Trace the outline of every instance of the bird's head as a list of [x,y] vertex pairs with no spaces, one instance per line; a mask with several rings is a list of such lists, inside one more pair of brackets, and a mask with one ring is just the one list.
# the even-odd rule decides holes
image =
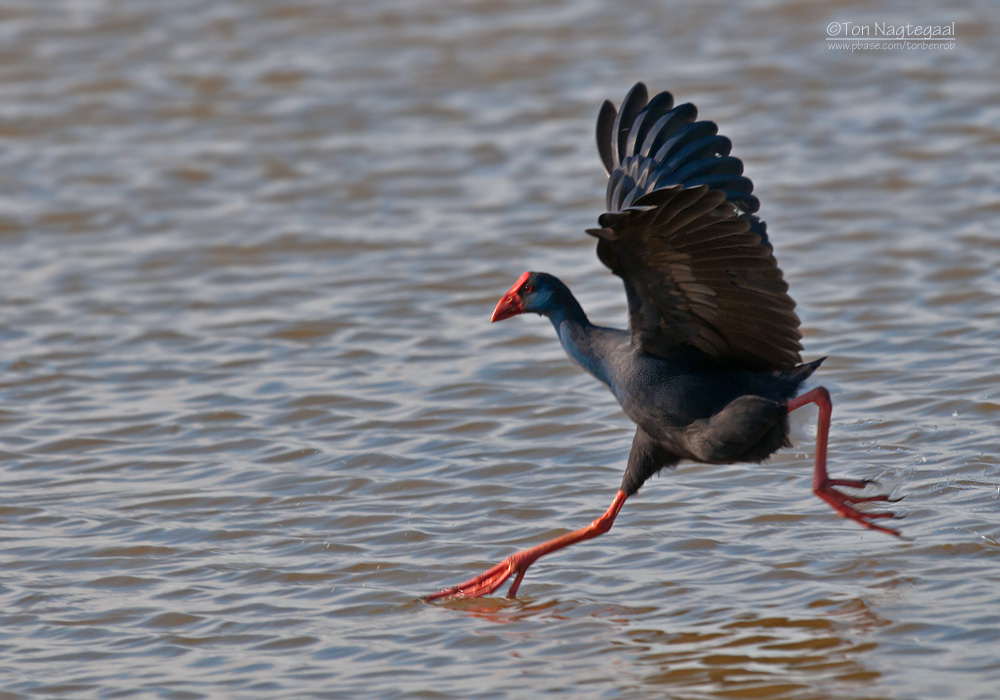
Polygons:
[[531,312],[545,315],[550,313],[557,305],[560,291],[566,288],[557,278],[545,273],[533,272],[528,271],[522,274],[510,289],[505,293],[496,306],[490,322],[499,321],[522,313]]

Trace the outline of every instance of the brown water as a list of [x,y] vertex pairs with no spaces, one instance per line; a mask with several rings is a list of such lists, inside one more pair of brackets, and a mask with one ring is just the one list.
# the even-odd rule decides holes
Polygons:
[[[1000,681],[1000,234],[997,230],[1000,147],[1000,16],[987,0],[951,9],[909,2],[601,3],[591,0],[514,2],[10,1],[0,6],[0,363],[0,698],[847,698],[996,698]],[[488,325],[494,301],[525,268],[547,270],[567,280],[596,321],[624,324],[624,296],[582,232],[602,209],[604,179],[591,136],[598,105],[640,80],[694,102],[732,138],[753,179],[804,324],[806,359],[830,355],[817,378],[835,394],[831,455],[835,475],[877,478],[903,500],[905,541],[841,520],[810,493],[811,431],[765,466],[684,466],[649,483],[606,536],[542,561],[527,574],[520,598],[421,604],[418,596],[465,579],[515,550],[585,523],[604,510],[618,485],[633,430],[604,389],[566,360],[547,323],[534,317]],[[956,49],[853,53],[828,50],[826,26],[833,21],[957,24]]]

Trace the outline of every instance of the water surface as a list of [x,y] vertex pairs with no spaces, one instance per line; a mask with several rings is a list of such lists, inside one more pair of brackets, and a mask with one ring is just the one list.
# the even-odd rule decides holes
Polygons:
[[[1000,241],[996,230],[1000,108],[996,12],[984,1],[949,10],[927,3],[729,3],[467,2],[7,2],[0,10],[0,451],[0,698],[224,698],[993,698],[1000,680],[999,370]],[[649,482],[606,536],[543,560],[529,571],[518,598],[421,604],[419,596],[471,576],[514,551],[588,522],[605,509],[619,483],[633,429],[604,388],[566,360],[546,321],[531,317],[489,326],[491,306],[524,269],[546,270],[564,279],[599,323],[624,324],[624,296],[583,232],[602,210],[604,179],[591,131],[598,106],[640,80],[693,102],[731,138],[752,179],[803,322],[806,359],[829,356],[817,378],[833,392],[832,472],[875,479],[903,500],[905,539],[897,540],[840,519],[810,492],[813,414],[803,417],[797,445],[761,466],[684,466]],[[957,24],[956,49],[849,53],[827,49],[827,24],[847,20]]]

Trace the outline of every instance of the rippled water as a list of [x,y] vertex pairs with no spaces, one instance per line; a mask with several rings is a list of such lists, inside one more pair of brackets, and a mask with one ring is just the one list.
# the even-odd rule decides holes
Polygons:
[[[984,1],[950,9],[905,2],[815,4],[798,0],[729,4],[538,2],[45,2],[11,0],[0,6],[0,451],[0,698],[528,698],[994,698],[1000,678],[1000,369],[1000,235],[997,231],[1000,100],[997,13]],[[834,393],[831,468],[838,475],[876,478],[904,499],[901,541],[841,520],[809,492],[812,452],[808,416],[797,447],[758,467],[685,465],[652,481],[625,508],[610,534],[537,563],[517,598],[423,604],[418,597],[472,575],[516,550],[588,522],[604,510],[618,485],[633,431],[607,392],[566,360],[547,323],[534,317],[488,325],[493,303],[523,269],[542,269],[564,278],[600,323],[624,324],[624,296],[582,232],[601,210],[604,183],[591,132],[598,105],[641,79],[695,103],[733,139],[757,190],[804,325],[807,358],[830,355],[817,378]],[[825,44],[829,21],[957,22],[953,51],[833,52]]]

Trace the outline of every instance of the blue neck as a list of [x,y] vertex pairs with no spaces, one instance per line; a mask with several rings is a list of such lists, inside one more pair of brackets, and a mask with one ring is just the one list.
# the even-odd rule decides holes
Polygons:
[[607,360],[610,349],[606,329],[601,329],[591,323],[579,303],[565,284],[550,275],[543,275],[548,291],[543,307],[530,309],[548,317],[552,323],[566,353],[578,364],[595,377],[610,387],[610,372]]
[[596,334],[597,327],[590,323],[581,310],[579,315],[553,314],[549,315],[564,350],[580,366],[596,378],[610,387],[611,383],[605,356]]

